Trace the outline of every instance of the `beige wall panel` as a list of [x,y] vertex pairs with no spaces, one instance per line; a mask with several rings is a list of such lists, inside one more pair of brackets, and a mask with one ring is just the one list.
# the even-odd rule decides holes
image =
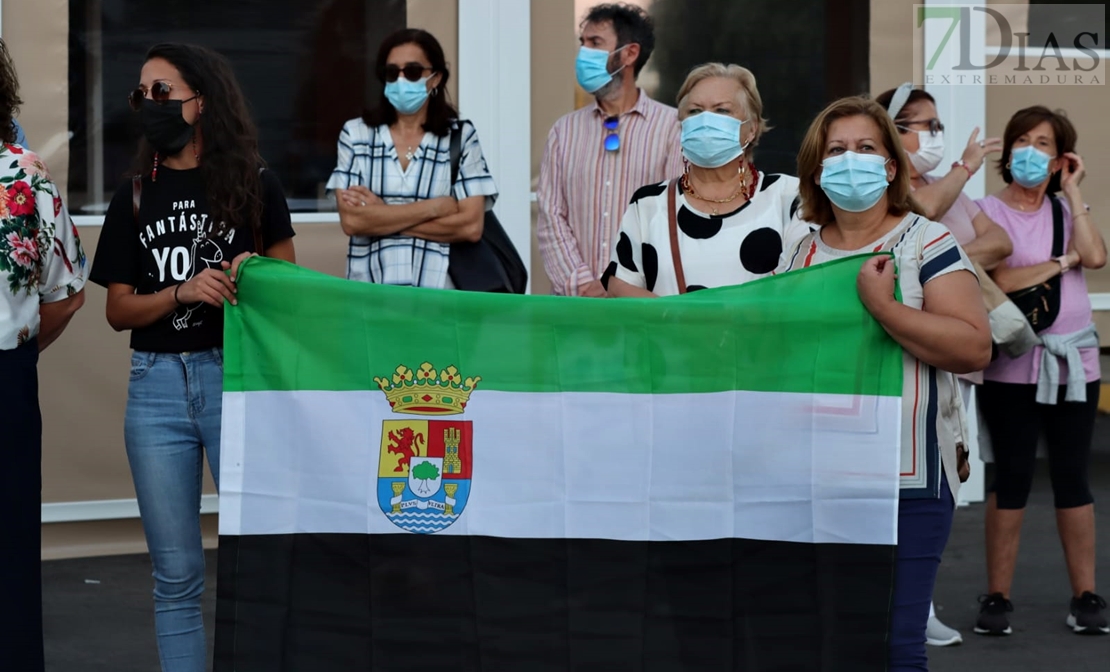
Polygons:
[[[420,28],[433,34],[440,43],[444,51],[449,70],[452,76],[448,85],[448,94],[451,100],[457,103],[458,99],[458,0],[408,0],[406,4],[407,20],[409,28]],[[464,116],[466,111],[460,111]]]
[[869,65],[872,95],[876,95],[907,81],[921,81],[921,73],[914,73],[913,44],[913,6],[916,0],[870,0],[870,42]]
[[[575,93],[578,88],[575,79],[574,65],[576,54],[575,3],[571,0],[531,0],[531,80],[530,85],[532,190],[536,185],[543,153],[549,131],[557,119],[575,108]],[[545,272],[536,234],[538,207],[532,204],[532,256],[530,262],[531,290],[533,294],[551,294],[551,283]]]
[[20,82],[20,95],[24,101],[18,118],[26,133],[29,143],[43,158],[63,195],[66,191],[69,155],[68,146],[68,26],[69,0],[9,0],[2,3],[4,39],[12,56]]
[[[134,494],[123,444],[122,430],[130,356],[127,334],[114,332],[107,324],[104,315],[106,292],[98,286],[88,285],[86,304],[60,339],[45,352],[40,364],[40,397],[44,415],[43,502],[57,502],[133,498]],[[347,239],[336,224],[298,225],[295,241],[299,264],[339,277],[344,276]],[[81,227],[80,232],[90,261],[95,253],[99,227]],[[215,492],[206,472],[206,492]]]
[[[144,554],[148,552],[140,521],[135,519],[75,523],[63,523],[43,525],[42,560],[57,560],[73,558],[133,554]],[[205,548],[216,548],[218,544],[218,521],[215,515],[201,516],[202,541]],[[98,577],[90,576],[92,580]]]

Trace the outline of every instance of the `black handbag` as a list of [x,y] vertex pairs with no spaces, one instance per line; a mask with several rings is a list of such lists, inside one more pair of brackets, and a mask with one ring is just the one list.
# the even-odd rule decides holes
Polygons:
[[[455,288],[466,291],[492,292],[525,294],[528,277],[527,269],[514,245],[492,210],[486,210],[482,236],[478,242],[450,243],[448,273]],[[457,127],[451,130],[450,148],[451,168],[451,184],[454,185],[457,179],[461,160],[461,129]]]
[[[1062,273],[1036,285],[1007,293],[1008,298],[1018,307],[1036,333],[1040,333],[1052,325],[1060,311]],[[1063,254],[1063,216],[1062,207],[1055,195],[1049,195],[1053,216],[1053,236],[1052,257],[1057,258]]]

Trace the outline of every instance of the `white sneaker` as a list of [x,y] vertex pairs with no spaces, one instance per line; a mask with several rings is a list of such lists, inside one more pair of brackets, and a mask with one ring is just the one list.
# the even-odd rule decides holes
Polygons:
[[946,646],[950,646],[962,643],[962,636],[958,631],[945,625],[935,615],[929,617],[927,624],[926,635],[926,642],[928,645],[941,647]]

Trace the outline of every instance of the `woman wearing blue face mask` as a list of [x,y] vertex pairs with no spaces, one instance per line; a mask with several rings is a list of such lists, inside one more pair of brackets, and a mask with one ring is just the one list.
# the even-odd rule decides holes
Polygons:
[[890,672],[927,671],[926,628],[934,582],[950,530],[960,477],[958,456],[966,437],[966,418],[954,374],[985,369],[991,357],[991,337],[988,319],[971,262],[944,225],[926,219],[911,196],[909,162],[885,108],[874,101],[857,97],[837,101],[824,110],[811,125],[797,159],[802,218],[821,227],[786,250],[778,272],[786,272],[856,255],[885,253],[862,260],[857,284],[860,300],[903,350],[903,397],[897,561],[895,566],[890,639]]
[[674,180],[646,186],[636,191],[624,216],[610,264],[601,280],[612,297],[642,297],[673,295],[706,288],[737,285],[772,273],[786,244],[809,232],[809,227],[796,217],[798,180],[791,176],[758,172],[751,155],[767,125],[754,75],[739,65],[712,63],[693,68],[677,95],[685,173]]
[[1013,253],[992,272],[999,288],[1016,298],[1028,293],[1028,288],[1051,288],[1036,299],[1049,310],[1031,321],[1043,343],[1021,357],[1012,358],[1003,353],[985,372],[979,408],[989,432],[996,470],[987,503],[986,522],[988,589],[982,599],[976,633],[991,635],[1010,635],[1010,596],[1025,506],[1034,474],[1039,438],[1044,437],[1059,529],[1072,590],[1066,624],[1078,634],[1110,634],[1105,611],[1108,603],[1095,592],[1095,529],[1093,500],[1088,480],[1088,466],[1100,387],[1099,340],[1092,322],[1092,310],[1083,270],[1103,268],[1107,259],[1106,245],[1078,187],[1086,172],[1081,158],[1075,152],[1078,133],[1064,114],[1037,105],[1017,112],[1007,124],[999,168],[1007,187],[977,202],[1013,239]]
[[[459,116],[447,98],[448,70],[441,45],[428,31],[406,28],[385,38],[379,50],[375,72],[382,85],[380,104],[362,117],[348,121],[339,136],[337,165],[326,187],[335,191],[342,229],[350,237],[347,279],[387,284],[453,289],[449,265],[450,243],[478,241],[482,235],[485,212],[493,206],[498,190],[487,168],[474,126]],[[451,135],[459,135],[458,177],[452,181]]]

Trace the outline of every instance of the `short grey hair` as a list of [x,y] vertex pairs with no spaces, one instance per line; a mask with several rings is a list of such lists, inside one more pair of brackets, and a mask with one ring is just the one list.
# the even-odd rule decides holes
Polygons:
[[679,91],[677,96],[678,116],[681,121],[689,115],[689,96],[693,88],[703,80],[715,77],[735,80],[739,86],[737,102],[743,105],[749,116],[749,121],[755,121],[756,128],[751,145],[756,145],[762,134],[771,128],[767,120],[762,116],[763,106],[754,75],[751,71],[741,65],[712,62],[697,66],[691,70]]

